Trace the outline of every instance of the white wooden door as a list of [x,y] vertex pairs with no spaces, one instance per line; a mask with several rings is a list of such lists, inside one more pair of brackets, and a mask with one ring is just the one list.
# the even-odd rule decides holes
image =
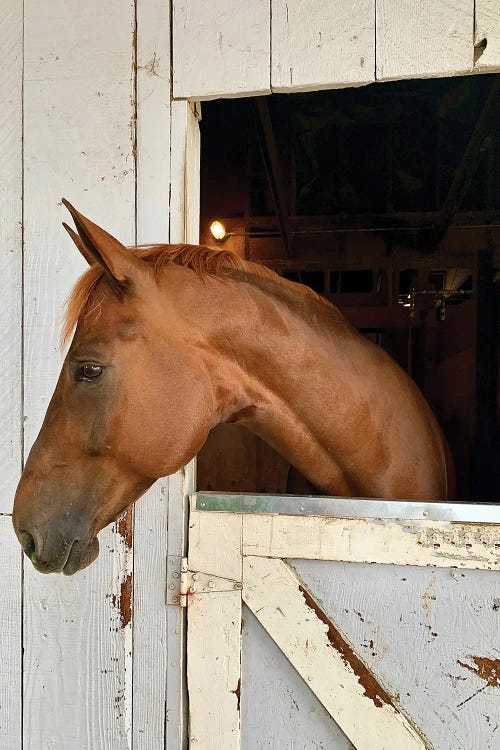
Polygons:
[[193,497],[189,527],[189,557],[183,579],[188,612],[188,679],[191,746],[198,750],[276,748],[284,749],[380,750],[407,749],[462,750],[499,748],[498,719],[500,712],[500,510],[497,506],[431,505],[377,501],[254,496],[215,495],[209,493]]

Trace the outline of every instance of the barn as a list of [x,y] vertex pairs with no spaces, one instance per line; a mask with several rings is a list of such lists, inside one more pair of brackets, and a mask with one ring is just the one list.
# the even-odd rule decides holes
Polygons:
[[[288,0],[152,0],[65,2],[7,0],[2,24],[0,237],[3,336],[0,527],[3,604],[0,610],[0,747],[4,750],[126,750],[389,749],[480,750],[499,747],[500,653],[499,378],[500,160],[500,9],[496,0],[357,0],[353,3]],[[101,536],[101,556],[91,567],[72,577],[39,575],[22,555],[11,524],[12,502],[23,463],[40,428],[62,361],[59,333],[64,300],[84,266],[62,229],[64,196],[127,244],[200,241],[262,263],[332,299],[364,334],[387,350],[416,381],[436,412],[454,454],[459,502],[429,505],[404,501],[326,498],[298,484],[290,495],[289,466],[258,439],[234,425],[214,430],[197,459],[180,473],[161,480]]]

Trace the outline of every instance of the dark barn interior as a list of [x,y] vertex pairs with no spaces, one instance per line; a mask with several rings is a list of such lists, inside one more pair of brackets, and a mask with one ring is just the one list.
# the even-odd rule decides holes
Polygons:
[[[500,76],[481,76],[375,84],[362,88],[203,103],[202,109],[201,206],[200,242],[225,249],[271,267],[288,278],[305,283],[334,302],[358,328],[388,351],[413,377],[432,406],[449,441],[456,465],[458,500],[495,500],[500,497],[498,421],[499,391],[500,147],[498,128],[500,109]],[[286,492],[289,466],[260,440],[239,427],[230,425],[214,429],[198,459],[198,490]],[[214,219],[225,225],[225,240],[216,241],[209,228]]]

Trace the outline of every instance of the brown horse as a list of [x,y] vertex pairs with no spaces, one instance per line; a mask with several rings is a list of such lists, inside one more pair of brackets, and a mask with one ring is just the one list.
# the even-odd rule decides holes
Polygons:
[[391,358],[352,328],[338,309],[305,287],[284,280],[271,271],[226,252],[195,246],[152,246],[128,249],[65,202],[73,217],[79,234],[66,227],[90,266],[73,291],[68,307],[64,336],[76,330],[39,435],[31,451],[16,494],[13,521],[20,542],[38,571],[73,573],[91,563],[98,554],[97,534],[158,478],[176,472],[200,450],[212,428],[223,422],[240,422],[269,443],[321,491],[330,495],[416,499],[426,501],[445,500],[452,490],[452,473],[445,442],[432,412],[414,384]]

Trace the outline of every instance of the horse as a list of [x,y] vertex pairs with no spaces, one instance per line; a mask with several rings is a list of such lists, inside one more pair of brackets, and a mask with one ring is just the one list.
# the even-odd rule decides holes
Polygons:
[[267,442],[322,493],[333,496],[443,501],[453,495],[453,470],[445,440],[432,411],[412,380],[387,354],[352,327],[337,307],[308,288],[284,279],[271,270],[226,251],[193,245],[151,245],[128,248],[64,200],[78,231],[64,225],[89,266],[72,291],[67,304],[63,340],[72,339],[40,432],[30,452],[15,495],[13,524],[20,543],[38,571],[72,574],[88,565],[99,555],[98,532],[114,520],[159,478],[177,472],[198,453],[213,428],[222,423],[240,423]]

